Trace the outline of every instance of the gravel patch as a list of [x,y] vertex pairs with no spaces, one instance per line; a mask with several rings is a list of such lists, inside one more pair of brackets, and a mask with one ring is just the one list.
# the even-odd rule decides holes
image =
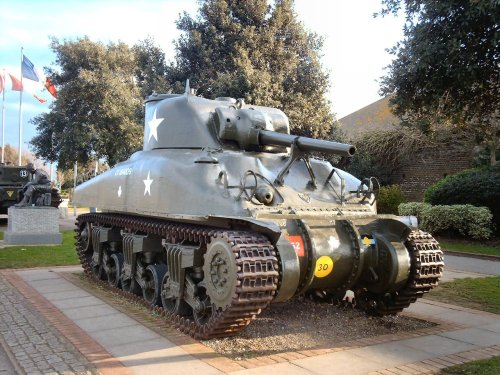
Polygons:
[[432,327],[435,323],[424,321],[406,316],[399,315],[382,317],[371,317],[360,311],[349,306],[341,307],[326,303],[317,302],[304,297],[278,304],[272,304],[268,307],[242,332],[237,336],[227,338],[206,340],[201,342],[217,352],[236,360],[291,351],[305,350],[323,347],[330,347],[348,341],[375,336]]

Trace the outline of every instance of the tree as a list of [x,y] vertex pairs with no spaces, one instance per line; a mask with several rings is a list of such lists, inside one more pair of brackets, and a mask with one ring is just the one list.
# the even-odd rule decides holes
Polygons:
[[376,177],[382,185],[388,185],[396,183],[395,177],[403,167],[410,163],[414,163],[415,154],[425,148],[436,147],[436,144],[417,129],[409,129],[399,126],[389,130],[375,130],[364,133],[353,141],[357,149],[356,155],[347,169],[350,173],[361,179],[367,177],[372,176]]
[[33,119],[39,133],[30,141],[36,154],[49,161],[57,161],[60,169],[70,169],[76,160],[83,165],[93,158],[105,159],[110,166],[126,158],[139,147],[142,141],[142,119],[140,115],[141,100],[139,89],[134,82],[135,64],[135,55],[129,47],[122,43],[105,45],[93,42],[86,37],[73,41],[60,42],[54,38],[50,45],[56,56],[56,62],[59,66],[59,70],[49,69],[48,74],[58,88],[58,99],[51,105],[50,112],[41,114]]
[[[95,176],[95,160],[90,160],[87,164],[83,165],[79,164],[77,170],[77,177],[76,181],[77,185]],[[69,169],[65,170],[57,169],[57,180],[62,190],[63,189],[69,189],[73,188],[74,184],[74,169]],[[99,161],[97,175],[109,169],[109,166],[100,162]]]
[[[18,149],[11,146],[11,145],[7,144],[5,145],[4,158],[4,163],[7,165],[17,165],[18,163]],[[23,150],[21,157],[21,165],[25,165],[29,162],[35,160],[34,155],[27,151]],[[1,146],[0,148],[0,153],[1,151]]]
[[294,12],[292,0],[276,0],[273,6],[269,6],[267,0],[240,1],[230,0],[203,0],[201,4],[198,16],[195,20],[185,12],[177,22],[177,27],[184,33],[176,43],[176,61],[169,66],[167,75],[178,91],[186,79],[190,79],[191,86],[197,88],[198,95],[213,99],[219,96],[229,96],[237,98],[243,98],[249,103],[280,108],[288,115],[293,133],[301,135],[330,138],[333,130],[337,130],[335,118],[330,111],[325,95],[329,85],[329,77],[320,64],[320,56],[322,45],[322,39],[313,33],[306,31]]
[[135,72],[136,82],[139,86],[141,98],[144,98],[150,95],[154,92],[163,93],[170,91],[171,87],[167,80],[167,65],[165,59],[165,55],[161,48],[155,45],[155,40],[151,37],[148,38],[134,46],[132,50],[133,50],[135,57]]
[[424,0],[382,0],[383,6],[382,14],[397,13],[404,4],[406,12],[406,23],[404,29],[404,40],[397,44],[390,52],[397,58],[388,66],[388,73],[381,81],[381,94],[392,95],[391,103],[395,114],[406,124],[417,125],[426,131],[433,131],[438,126],[452,126],[459,132],[465,132],[489,149],[491,165],[496,164],[496,151],[500,146],[500,123],[499,118],[500,96],[500,8],[496,0],[444,0],[440,1]]

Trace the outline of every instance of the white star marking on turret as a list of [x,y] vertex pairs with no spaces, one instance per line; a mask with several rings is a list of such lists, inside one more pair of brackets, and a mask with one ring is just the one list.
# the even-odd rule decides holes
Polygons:
[[148,142],[150,141],[153,136],[157,142],[158,140],[157,135],[157,131],[158,127],[164,119],[165,118],[157,118],[156,115],[157,111],[155,108],[152,119],[148,121],[149,131],[149,135]]
[[122,191],[121,185],[120,185],[117,192],[118,197],[121,197]]
[[151,185],[153,181],[153,179],[150,179],[150,171],[148,171],[147,179],[143,180],[143,181],[145,185],[144,196],[145,196],[147,192],[151,197]]

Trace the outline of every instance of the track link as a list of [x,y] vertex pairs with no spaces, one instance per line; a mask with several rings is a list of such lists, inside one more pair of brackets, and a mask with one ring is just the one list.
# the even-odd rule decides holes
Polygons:
[[[76,226],[77,252],[87,277],[108,289],[116,291],[133,301],[142,301],[144,305],[163,316],[181,331],[198,339],[207,339],[235,335],[246,327],[273,299],[278,286],[278,262],[274,248],[267,238],[258,233],[247,231],[231,231],[185,224],[168,222],[160,219],[144,218],[108,213],[92,213],[78,216]],[[85,223],[98,225],[118,227],[133,232],[138,232],[158,235],[170,242],[175,243],[186,241],[197,243],[201,245],[210,243],[213,239],[221,238],[229,243],[238,265],[236,292],[233,296],[230,305],[223,309],[215,309],[209,319],[202,325],[195,322],[193,318],[173,314],[159,306],[152,307],[140,297],[112,286],[96,277],[92,271],[89,254],[85,252],[84,246],[86,239],[82,237],[82,229]]]
[[380,316],[387,315],[392,315],[400,312],[421,297],[431,289],[438,285],[439,280],[442,276],[444,267],[443,254],[438,242],[429,234],[420,230],[411,232],[405,243],[410,255],[411,261],[410,273],[408,281],[404,287],[396,292],[384,295],[374,294],[369,292],[361,296],[364,300],[361,304],[361,308],[365,309],[368,313]]

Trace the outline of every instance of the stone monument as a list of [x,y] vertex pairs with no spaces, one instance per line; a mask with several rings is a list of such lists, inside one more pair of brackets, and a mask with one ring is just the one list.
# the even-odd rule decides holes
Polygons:
[[22,245],[37,244],[58,244],[62,243],[62,236],[59,230],[59,210],[53,207],[43,206],[32,207],[29,206],[20,208],[14,207],[9,207],[8,212],[8,228],[4,235],[4,239],[7,244],[11,245],[24,244]]
[[50,178],[44,170],[40,169],[35,169],[33,163],[28,163],[27,170],[32,176],[31,180],[24,185],[22,192],[23,199],[16,205],[8,208],[8,228],[4,235],[4,239],[7,244],[20,244],[24,245],[37,244],[58,244],[62,243],[62,237],[59,231],[59,210],[56,208],[60,201],[58,201],[56,207],[52,207],[52,198]]

